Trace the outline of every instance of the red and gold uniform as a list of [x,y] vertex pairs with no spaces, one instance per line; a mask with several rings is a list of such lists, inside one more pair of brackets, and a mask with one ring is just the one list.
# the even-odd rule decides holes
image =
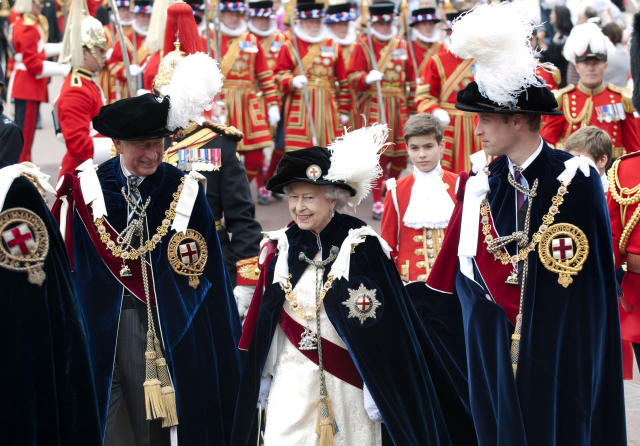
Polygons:
[[545,63],[539,63],[536,68],[536,75],[544,81],[548,89],[553,91],[558,89],[558,86],[561,81],[561,73],[559,69],[551,63],[547,62]]
[[[231,36],[221,32],[220,50],[222,54],[220,61],[220,70],[224,78],[221,96],[227,107],[227,123],[239,129],[244,135],[242,140],[238,142],[237,150],[244,155],[246,172],[250,183],[256,177],[258,189],[264,187],[264,178],[262,174],[263,162],[263,148],[272,145],[272,136],[266,112],[269,107],[279,108],[279,99],[275,84],[273,73],[269,66],[259,40],[255,35],[246,31],[238,36]],[[212,45],[215,52],[215,43],[212,38]]]
[[[412,45],[416,60],[418,64],[418,74],[423,72],[425,68],[427,63],[431,57],[439,53],[442,46],[441,42],[425,42],[419,39],[414,39],[410,44]],[[417,80],[420,79],[419,75]]]
[[621,285],[624,295],[620,300],[619,311],[620,315],[621,335],[623,342],[623,358],[625,379],[632,379],[633,355],[630,343],[640,344],[640,228],[637,224],[640,220],[640,152],[634,152],[615,161],[609,171],[609,189],[607,196],[613,240],[613,249],[617,268],[626,262],[626,271]]
[[474,135],[475,125],[475,114],[456,109],[455,105],[457,92],[462,89],[473,80],[472,68],[473,60],[463,60],[448,51],[446,47],[442,46],[439,52],[430,58],[421,74],[421,80],[416,95],[417,108],[418,112],[432,113],[437,109],[443,109],[450,115],[451,121],[445,128],[444,135],[445,146],[442,162],[442,167],[453,172],[468,171],[470,167],[469,156],[482,148],[479,139]]
[[268,68],[273,71],[280,51],[285,42],[285,35],[277,29],[275,31],[266,36],[260,36],[254,33],[253,34],[259,41],[263,53],[266,59]]
[[[117,100],[129,97],[130,93],[125,68],[121,46],[119,38],[116,38],[111,55],[108,61],[107,67],[109,71],[110,87],[108,102],[111,103]],[[132,29],[127,33],[125,33],[125,43],[130,63],[142,66],[149,55],[143,45],[146,36],[137,33]],[[136,56],[132,57],[135,52]]]
[[[435,28],[440,20],[437,16],[435,8],[416,8],[411,14],[411,19],[410,26],[413,27],[421,23],[431,23],[433,28],[432,36],[424,36],[418,29],[414,28],[412,35],[412,41],[410,42],[415,60],[416,65],[413,65],[416,71],[417,81],[420,82],[420,73],[422,73],[429,59],[440,51],[442,45],[439,40],[440,37],[439,30]],[[411,112],[415,114],[415,103],[410,105]]]
[[603,82],[600,86],[591,89],[578,82],[577,87],[571,84],[555,93],[557,102],[564,115],[543,117],[541,135],[545,141],[557,147],[562,147],[567,137],[580,128],[593,125],[607,132],[612,139],[613,147],[613,158],[618,157],[625,153],[637,151],[640,147],[640,132],[638,126],[638,120],[633,114],[635,110],[631,101],[631,95],[625,90],[611,84],[607,87]]
[[[347,82],[346,68],[339,45],[331,39],[325,39],[316,43],[307,42],[290,30],[286,34],[287,39],[279,54],[275,70],[277,82],[284,96],[285,144],[285,151],[302,149],[313,145],[312,137],[303,90],[295,88],[292,83],[295,76],[304,75],[308,78],[307,90],[317,139],[317,145],[326,147],[338,136],[342,126],[339,120],[339,114],[347,114],[350,109],[351,96]],[[297,43],[304,73],[300,73],[298,69],[295,40]]]
[[93,157],[94,153],[93,131],[91,123],[92,118],[98,115],[100,109],[104,104],[102,91],[98,85],[93,79],[93,73],[87,70],[79,68],[74,68],[64,81],[56,105],[56,109],[60,126],[67,150],[62,160],[60,176],[66,173],[73,173],[82,162]]
[[[388,191],[385,198],[384,212],[381,223],[381,235],[392,249],[391,254],[403,281],[426,281],[437,256],[441,248],[445,233],[447,227],[433,228],[428,227],[416,228],[407,227],[402,221],[408,208],[415,180],[413,173],[397,181],[396,185],[388,184]],[[451,210],[455,201],[454,193],[457,175],[445,170],[441,170],[441,179],[451,200]],[[393,199],[397,200],[397,209]],[[428,202],[423,206],[429,206]]]

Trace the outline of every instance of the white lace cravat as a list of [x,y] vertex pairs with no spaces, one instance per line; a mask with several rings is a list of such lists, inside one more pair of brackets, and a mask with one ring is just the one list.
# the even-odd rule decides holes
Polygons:
[[452,212],[454,208],[454,204],[446,189],[446,185],[442,179],[442,167],[439,165],[430,172],[423,172],[414,166],[414,184],[411,191],[410,201],[403,218],[404,225],[411,228],[418,229],[425,227],[430,228],[445,228],[448,224]]

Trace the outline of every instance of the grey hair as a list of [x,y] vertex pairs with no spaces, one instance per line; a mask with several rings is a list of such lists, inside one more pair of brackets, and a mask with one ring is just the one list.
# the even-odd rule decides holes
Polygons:
[[[336,200],[335,210],[339,210],[343,208],[348,204],[348,200],[350,197],[350,193],[344,189],[331,185],[322,185],[323,194],[327,200]],[[288,185],[283,187],[283,192],[288,195],[289,189]]]

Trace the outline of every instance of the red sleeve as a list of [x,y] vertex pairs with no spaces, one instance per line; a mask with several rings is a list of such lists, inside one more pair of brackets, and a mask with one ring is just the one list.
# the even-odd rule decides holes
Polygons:
[[[115,77],[121,81],[126,81],[125,69],[121,47],[120,40],[119,38],[115,41],[112,54],[107,64],[110,74]],[[127,45],[127,50],[129,57],[129,61],[132,62],[132,54]],[[127,39],[127,36],[124,37]]]
[[276,87],[273,72],[269,67],[266,57],[257,38],[253,37],[253,41],[256,45],[258,50],[256,54],[255,65],[255,71],[265,102],[267,106],[275,105],[279,105],[279,96]]
[[[623,224],[621,220],[620,206],[612,197],[610,192],[606,191],[606,196],[611,222],[612,237],[613,243],[613,251],[616,269],[620,266],[623,261],[619,249],[619,244],[623,228]],[[610,187],[615,187],[615,185],[610,185]]]
[[66,90],[65,94],[61,95],[57,102],[57,110],[59,122],[68,152],[74,157],[80,159],[90,159],[93,155],[93,142],[90,136],[90,124],[93,117],[94,100],[85,89],[87,87],[71,87]]
[[366,91],[369,87],[365,81],[366,75],[370,70],[369,65],[362,42],[359,41],[354,44],[353,53],[348,64],[347,73],[350,87],[356,91]]
[[384,203],[384,209],[381,221],[381,236],[391,248],[391,252],[394,262],[397,262],[398,250],[398,217],[393,200],[391,190],[387,190]]
[[281,49],[276,60],[274,72],[277,73],[276,78],[277,82],[280,87],[280,91],[285,94],[290,94],[293,89],[291,85],[291,81],[293,78],[293,71],[297,68],[290,52],[290,42],[286,42]]
[[548,143],[552,145],[556,145],[565,131],[566,127],[568,124],[564,115],[542,115],[542,125],[540,133],[541,137]]
[[21,28],[22,32],[19,33],[20,44],[20,48],[22,55],[23,62],[28,72],[34,76],[40,75],[43,70],[43,62],[46,57],[44,51],[38,52],[38,44],[40,40],[40,34],[36,26],[25,26]]
[[625,119],[621,121],[622,139],[623,146],[627,153],[634,152],[639,150],[640,139],[639,120],[631,113],[627,113]]
[[415,99],[417,111],[421,113],[426,112],[431,113],[437,108],[439,108],[439,99],[441,92],[442,84],[442,80],[440,76],[435,58],[435,56],[432,56],[425,65],[421,74],[421,85],[417,91]]
[[334,44],[337,54],[336,69],[336,76],[338,80],[339,89],[337,97],[339,114],[350,115],[352,108],[352,98],[351,91],[347,76],[347,69],[343,55],[338,44]]

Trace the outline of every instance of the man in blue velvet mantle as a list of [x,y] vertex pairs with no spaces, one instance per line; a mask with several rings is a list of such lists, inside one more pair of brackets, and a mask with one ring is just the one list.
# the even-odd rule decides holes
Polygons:
[[240,332],[239,318],[215,229],[214,219],[196,173],[186,176],[179,170],[162,162],[163,138],[169,134],[166,124],[170,101],[148,94],[115,102],[102,108],[93,121],[94,128],[113,140],[119,155],[95,168],[90,161],[80,166],[77,174],[65,176],[60,182],[54,211],[60,222],[72,263],[74,283],[88,329],[91,358],[95,376],[98,404],[105,445],[121,445],[122,422],[117,412],[126,404],[136,445],[186,445],[215,446],[228,444],[239,373],[239,359],[236,348]]
[[[582,157],[572,157],[568,153],[551,149],[539,136],[540,114],[553,114],[558,106],[554,97],[533,74],[532,49],[512,42],[524,42],[532,29],[512,4],[480,6],[454,24],[450,50],[461,57],[477,59],[475,80],[458,93],[456,108],[478,113],[477,133],[485,151],[472,155],[473,175],[462,173],[457,192],[458,200],[441,253],[427,282],[432,290],[455,293],[461,303],[467,359],[471,411],[480,445],[626,445],[626,436],[617,299],[608,215],[598,172]],[[496,158],[487,167],[485,154]]]

